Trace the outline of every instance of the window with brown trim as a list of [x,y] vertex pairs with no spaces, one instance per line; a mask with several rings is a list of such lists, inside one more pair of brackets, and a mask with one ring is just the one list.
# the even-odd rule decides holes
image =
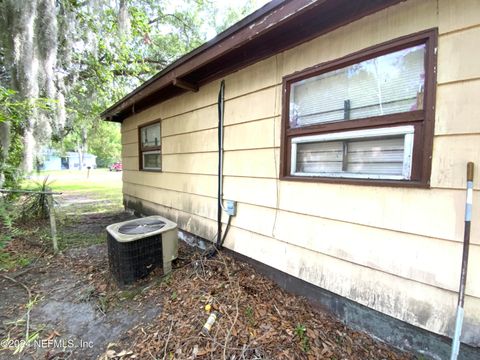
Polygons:
[[139,158],[140,170],[157,171],[161,171],[161,130],[160,121],[157,121],[141,127],[139,127]]
[[429,187],[433,133],[436,69],[437,30],[433,29],[401,38],[375,46],[337,60],[322,64],[283,78],[283,101],[281,159],[281,179],[388,185],[399,185]]

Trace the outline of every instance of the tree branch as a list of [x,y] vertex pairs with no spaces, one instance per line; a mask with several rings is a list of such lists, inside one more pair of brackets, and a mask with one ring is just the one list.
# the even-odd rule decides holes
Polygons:
[[191,31],[195,31],[194,30],[191,26],[178,16],[175,14],[162,14],[162,15],[156,18],[150,20],[148,23],[150,25],[160,21],[166,18],[167,17],[172,17],[178,21],[182,23],[183,27],[186,28],[190,29]]

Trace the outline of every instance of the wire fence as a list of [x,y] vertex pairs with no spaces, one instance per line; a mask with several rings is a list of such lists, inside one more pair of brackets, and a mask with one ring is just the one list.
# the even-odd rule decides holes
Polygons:
[[[48,209],[48,215],[50,223],[50,228],[53,251],[56,254],[58,251],[58,245],[57,232],[55,210],[55,203],[53,197],[57,195],[62,195],[62,192],[56,192],[47,190],[45,191],[28,190],[14,189],[0,189],[0,193],[3,195],[8,194],[15,194],[40,195],[45,198],[46,204],[47,204],[46,208]],[[2,199],[4,201],[6,200]]]

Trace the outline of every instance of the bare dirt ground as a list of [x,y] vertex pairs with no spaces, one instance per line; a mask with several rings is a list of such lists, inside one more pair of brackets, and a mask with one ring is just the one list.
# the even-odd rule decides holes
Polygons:
[[[28,332],[32,340],[22,354],[13,357],[25,359],[93,359],[98,357],[110,342],[119,340],[124,333],[133,326],[147,321],[159,313],[162,308],[152,299],[134,298],[138,289],[117,289],[107,295],[107,288],[114,285],[109,276],[107,255],[105,243],[105,225],[133,218],[117,207],[116,211],[82,212],[82,208],[87,210],[98,209],[98,199],[74,193],[61,197],[56,211],[60,216],[59,232],[63,238],[62,245],[64,251],[54,257],[50,254],[50,244],[31,237],[27,238],[19,237],[13,239],[7,246],[7,251],[18,254],[26,254],[35,259],[26,268],[1,274],[0,281],[1,300],[0,305],[0,339],[7,340],[2,346],[8,345],[11,349],[3,349],[0,353],[0,359],[12,359],[12,353],[26,338],[26,324],[28,311]],[[74,240],[84,245],[86,239],[104,243],[80,248],[67,248]],[[97,280],[98,276],[103,279],[100,285]]]
[[[21,354],[13,355],[13,349],[0,349],[0,359],[269,359],[415,359],[413,355],[403,353],[371,338],[366,334],[351,330],[329,315],[315,309],[301,298],[289,294],[258,274],[249,266],[221,253],[209,260],[196,250],[183,243],[180,248],[180,257],[172,274],[165,276],[158,271],[131,287],[119,288],[109,274],[104,228],[109,224],[131,218],[119,208],[115,211],[95,212],[88,200],[90,195],[65,194],[58,210],[70,215],[63,220],[60,232],[70,242],[60,255],[52,256],[46,244],[19,237],[9,243],[6,251],[30,254],[34,258],[27,267],[0,273],[0,339],[11,339],[10,345],[19,345],[18,341],[26,339],[26,329],[31,340]],[[216,311],[220,314],[209,333],[203,335],[200,330],[212,311]],[[82,247],[73,247],[73,238],[81,232]],[[89,245],[84,239],[94,238],[97,245]]]
[[[162,305],[153,299],[133,298],[129,292],[116,291],[109,299],[106,292],[109,284],[106,262],[106,250],[104,245],[95,245],[85,249],[67,252],[54,259],[50,258],[43,259],[36,264],[35,268],[24,274],[13,278],[28,287],[36,300],[30,311],[30,333],[39,332],[39,339],[56,341],[52,343],[39,343],[34,341],[19,358],[26,359],[95,359],[101,354],[110,342],[118,341],[131,327],[148,321],[160,313]],[[2,313],[6,319],[20,319],[26,310],[24,304],[28,302],[28,293],[15,283],[4,278],[0,278],[0,286],[3,300]],[[10,331],[10,338],[24,339],[24,326],[4,325],[0,332]],[[0,359],[12,359],[12,352],[0,352]],[[105,281],[100,285],[93,280],[95,276],[105,277]]]

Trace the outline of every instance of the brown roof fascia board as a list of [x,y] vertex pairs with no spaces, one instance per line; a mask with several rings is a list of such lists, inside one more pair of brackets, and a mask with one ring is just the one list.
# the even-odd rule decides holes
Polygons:
[[[320,7],[300,16],[298,21],[289,21],[273,31],[266,33],[260,38],[253,39],[239,48],[233,50],[220,58],[210,61],[208,65],[190,73],[187,78],[201,86],[278,53],[292,48],[354,21],[405,0],[397,0],[365,1],[337,0],[326,2]],[[198,75],[207,68],[209,74]],[[311,24],[316,23],[316,27]]]
[[[186,91],[193,91],[197,87],[214,80],[214,79],[239,69],[273,54],[309,40],[324,33],[404,0],[356,0],[352,3],[344,0],[291,0],[283,1],[277,0],[268,4],[225,31],[209,42],[194,50],[169,66],[100,115],[107,120],[120,122],[131,114],[140,111],[161,101],[178,95]],[[253,49],[250,45],[255,43],[256,50],[246,59],[242,60],[234,54],[246,55]],[[302,21],[313,16],[318,19],[312,27],[312,20],[303,25]],[[215,68],[215,72],[198,77],[206,67],[211,71]],[[193,86],[189,88],[177,85],[189,83]],[[264,46],[258,47],[259,42],[263,43],[263,38],[267,42]],[[297,17],[299,23],[295,26]],[[275,40],[279,36],[283,39]]]

